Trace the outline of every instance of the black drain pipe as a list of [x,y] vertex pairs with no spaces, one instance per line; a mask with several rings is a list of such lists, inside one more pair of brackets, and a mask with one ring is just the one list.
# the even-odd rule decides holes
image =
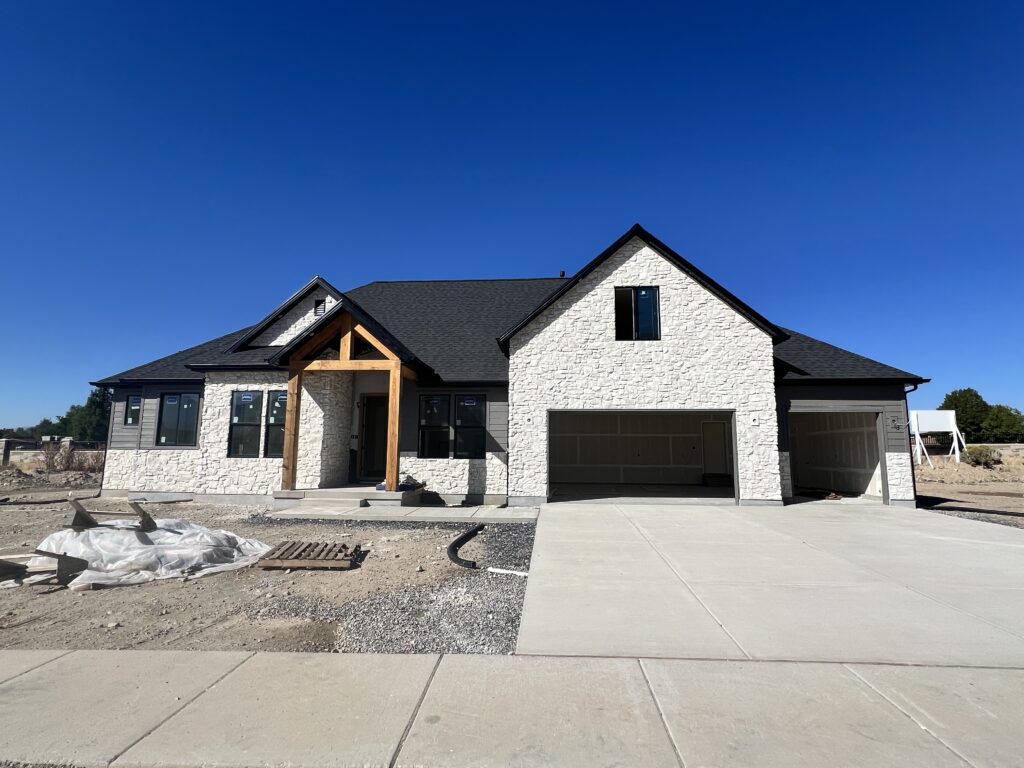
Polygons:
[[458,552],[460,548],[475,537],[480,531],[484,529],[485,524],[478,524],[462,534],[450,543],[447,548],[447,554],[451,562],[459,566],[470,569],[477,569],[477,564],[475,561],[467,560],[459,556]]

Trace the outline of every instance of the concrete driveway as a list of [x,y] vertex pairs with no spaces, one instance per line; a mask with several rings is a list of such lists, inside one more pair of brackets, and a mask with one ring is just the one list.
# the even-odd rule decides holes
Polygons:
[[550,504],[541,511],[517,650],[519,654],[888,663],[1006,667],[1024,667],[1024,530],[923,512],[872,505],[801,504],[780,508],[745,508],[683,505]]

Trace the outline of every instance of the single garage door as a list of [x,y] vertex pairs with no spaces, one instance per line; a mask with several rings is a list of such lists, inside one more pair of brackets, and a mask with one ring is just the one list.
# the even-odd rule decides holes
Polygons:
[[583,498],[653,496],[734,499],[732,416],[730,412],[708,411],[643,410],[637,411],[582,410],[549,412],[549,495],[553,498]]
[[845,495],[866,496],[879,499],[883,497],[882,472],[879,447],[878,414],[873,412],[797,412],[789,415],[789,432],[794,491],[797,495],[810,493],[835,492]]

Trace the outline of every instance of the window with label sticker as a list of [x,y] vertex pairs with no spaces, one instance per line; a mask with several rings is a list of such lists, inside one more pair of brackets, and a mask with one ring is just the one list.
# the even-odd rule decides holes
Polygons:
[[197,443],[199,393],[164,393],[160,399],[160,408],[157,435],[157,445],[162,446],[194,447]]
[[232,392],[228,455],[230,457],[259,457],[260,430],[263,414],[263,391],[258,391]]
[[285,419],[287,403],[287,392],[271,390],[268,394],[269,399],[267,409],[266,432],[264,457],[277,458],[283,457],[284,449],[284,439]]

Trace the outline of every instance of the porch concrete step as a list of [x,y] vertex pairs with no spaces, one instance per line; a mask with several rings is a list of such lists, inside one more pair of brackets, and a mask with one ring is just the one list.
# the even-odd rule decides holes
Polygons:
[[372,486],[353,486],[334,488],[306,489],[287,491],[278,491],[274,493],[274,509],[284,509],[296,506],[304,501],[318,503],[337,502],[356,507],[375,506],[417,506],[423,488],[393,492],[377,490]]

